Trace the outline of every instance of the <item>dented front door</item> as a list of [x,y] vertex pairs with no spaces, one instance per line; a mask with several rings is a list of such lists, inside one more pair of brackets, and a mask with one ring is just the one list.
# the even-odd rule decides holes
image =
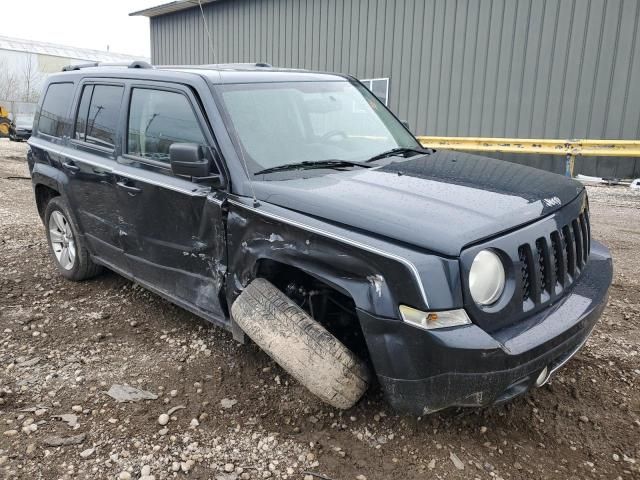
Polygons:
[[177,304],[217,323],[225,323],[224,311],[221,307],[220,296],[226,270],[226,242],[222,217],[222,205],[227,193],[186,177],[173,174],[170,162],[170,146],[174,143],[189,143],[201,145],[209,152],[214,142],[194,92],[183,85],[155,82],[133,82],[127,92],[127,111],[124,131],[123,151],[115,179],[120,204],[124,209],[125,253],[135,278],[148,288],[157,291]]
[[121,205],[125,205],[127,222],[125,244],[125,250],[134,278],[150,288],[158,291],[182,306],[215,321],[224,322],[224,314],[221,308],[220,295],[226,271],[226,242],[222,216],[223,194],[174,177],[158,178],[159,173],[146,171],[144,175],[137,175],[121,170],[116,182],[126,185],[127,189],[120,189]]

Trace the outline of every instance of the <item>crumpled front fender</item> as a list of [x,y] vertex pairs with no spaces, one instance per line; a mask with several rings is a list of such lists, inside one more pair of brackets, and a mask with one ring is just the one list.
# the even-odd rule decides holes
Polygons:
[[227,293],[230,304],[256,275],[256,267],[260,260],[268,259],[297,268],[352,297],[357,308],[382,317],[398,318],[398,303],[425,309],[457,308],[462,302],[459,292],[459,269],[457,260],[444,259],[438,256],[401,247],[359,232],[355,232],[285,209],[264,203],[257,207],[235,200],[229,202],[227,221],[229,272]]

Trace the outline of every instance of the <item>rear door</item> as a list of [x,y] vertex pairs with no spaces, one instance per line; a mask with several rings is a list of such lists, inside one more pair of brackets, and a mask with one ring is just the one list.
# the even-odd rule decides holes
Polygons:
[[[46,184],[48,178],[54,177],[61,184],[52,186],[59,190],[63,196],[67,195],[64,177],[60,173],[63,169],[64,157],[62,153],[67,143],[70,127],[69,114],[73,100],[75,88],[75,82],[54,82],[49,84],[45,92],[44,97],[35,117],[36,129],[36,135],[30,139],[29,143],[31,150],[32,163],[30,168],[34,169],[32,173],[35,181],[41,181]],[[49,170],[46,175],[41,175],[40,169]]]
[[123,232],[121,228],[122,218],[117,199],[113,169],[117,164],[118,127],[125,84],[116,82],[86,81],[80,85],[76,106],[72,134],[64,153],[65,159],[63,166],[69,177],[69,194],[76,211],[77,220],[86,239],[91,252],[105,263],[121,270],[129,270],[124,258],[121,237]]
[[195,143],[205,146],[210,154],[216,145],[196,97],[190,89],[182,85],[153,82],[149,84],[132,84],[129,91],[123,143],[123,153],[115,180],[126,223],[125,252],[136,280],[170,298],[176,303],[218,323],[223,323],[225,315],[221,307],[220,295],[226,270],[226,245],[222,205],[226,198],[226,191],[213,189],[205,184],[193,182],[190,178],[173,175],[169,164],[169,148],[172,143]]

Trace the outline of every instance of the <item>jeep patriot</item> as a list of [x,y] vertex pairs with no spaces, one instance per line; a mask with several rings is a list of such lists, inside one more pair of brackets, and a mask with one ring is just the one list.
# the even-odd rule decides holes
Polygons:
[[420,415],[452,406],[475,407],[504,402],[543,384],[583,346],[606,305],[613,263],[608,248],[592,239],[587,192],[576,180],[525,166],[460,152],[426,150],[386,106],[354,78],[344,75],[272,68],[265,64],[155,67],[139,62],[126,66],[74,65],[48,78],[35,119],[28,158],[38,212],[43,220],[53,262],[62,276],[74,281],[89,279],[106,267],[232,333],[238,341],[252,340],[312,393],[337,408],[350,408],[374,382],[395,409]]

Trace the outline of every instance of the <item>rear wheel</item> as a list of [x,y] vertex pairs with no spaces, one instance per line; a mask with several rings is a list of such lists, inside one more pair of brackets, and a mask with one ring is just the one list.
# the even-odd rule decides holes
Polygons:
[[0,138],[9,136],[10,128],[10,123],[8,119],[3,117],[0,117]]
[[73,222],[66,202],[60,197],[53,197],[46,206],[44,221],[51,255],[58,270],[65,278],[75,281],[91,278],[101,272],[102,267],[93,263],[76,226]]
[[232,315],[234,320],[252,340],[299,382],[323,401],[337,408],[346,409],[354,405],[367,389],[369,381],[369,373],[365,363],[282,292],[265,279],[258,278],[248,285],[232,306]]

